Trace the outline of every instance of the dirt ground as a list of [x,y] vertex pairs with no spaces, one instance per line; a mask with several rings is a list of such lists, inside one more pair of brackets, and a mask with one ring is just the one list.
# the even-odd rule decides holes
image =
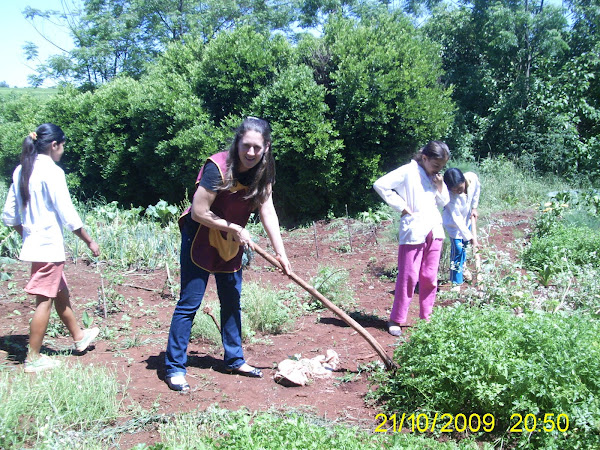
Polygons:
[[[103,283],[100,274],[104,269],[81,262],[67,263],[65,272],[70,286],[72,303],[79,319],[85,310],[103,330],[93,349],[84,354],[65,357],[70,363],[102,365],[112,369],[126,388],[124,406],[136,406],[154,414],[165,414],[204,409],[213,404],[232,410],[245,407],[251,410],[291,409],[309,412],[328,419],[352,423],[366,429],[375,428],[377,409],[366,404],[364,398],[370,387],[364,374],[357,374],[359,365],[381,360],[371,346],[354,330],[328,310],[301,316],[290,333],[275,335],[244,346],[246,361],[264,370],[264,379],[253,379],[225,373],[222,361],[222,349],[206,342],[193,340],[189,345],[188,377],[192,392],[185,394],[170,391],[164,381],[164,355],[172,311],[176,302],[169,294],[168,278],[178,283],[178,274],[159,270],[148,272],[123,272],[118,284],[113,284],[119,310],[102,319],[98,309]],[[334,224],[320,221],[312,227],[283,232],[287,253],[295,273],[307,281],[317,273],[318,267],[327,266],[346,269],[361,314],[354,318],[392,355],[398,340],[387,333],[386,324],[393,298],[394,279],[382,275],[395,266],[397,246],[391,238],[389,223],[354,231],[350,243],[345,221]],[[18,263],[9,282],[3,282],[0,291],[0,368],[21,370],[28,338],[28,325],[34,306],[33,299],[25,296],[22,290],[28,276],[29,265]],[[341,364],[331,379],[319,379],[304,387],[285,387],[274,382],[277,363],[295,353],[310,358],[324,353],[329,348],[339,353]],[[484,245],[503,249],[518,236],[524,236],[532,212],[493,215],[486,223]],[[291,283],[290,279],[271,268],[266,260],[257,255],[251,267],[244,271],[244,281],[259,281],[281,289]],[[150,424],[144,431],[123,435],[119,448],[130,448],[138,443],[152,444],[161,440],[154,424]],[[46,336],[44,350],[48,353],[66,350],[72,345],[69,336]],[[416,295],[409,311],[409,327],[418,319],[418,299]],[[214,280],[211,280],[206,300],[216,299]],[[267,248],[267,239],[261,239],[260,245]]]

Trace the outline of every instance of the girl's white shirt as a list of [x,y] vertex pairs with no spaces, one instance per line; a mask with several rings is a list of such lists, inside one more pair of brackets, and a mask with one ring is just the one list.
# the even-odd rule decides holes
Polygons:
[[443,184],[442,192],[438,191],[435,185],[425,171],[416,161],[412,160],[411,162],[392,171],[377,180],[373,186],[376,192],[395,210],[401,212],[407,209],[413,212],[401,217],[399,236],[399,245],[415,245],[424,243],[429,232],[433,232],[433,239],[445,239],[444,231],[442,223],[442,219],[439,208],[445,207],[449,200],[449,195],[446,185]]
[[19,181],[21,170],[21,164],[16,168],[13,174],[13,181],[9,190],[3,212],[2,219],[7,226],[23,225],[23,243],[19,258],[24,261],[47,262],[61,262],[66,260],[65,256],[63,236],[63,226],[72,231],[82,228],[83,224],[72,202],[66,182],[64,171],[47,155],[38,153],[29,182],[30,200],[25,208],[21,208],[22,200],[19,191]]
[[468,172],[464,174],[468,186],[465,193],[458,195],[450,192],[450,202],[445,206],[442,214],[444,227],[448,233],[450,238],[456,239],[471,240],[473,236],[470,229],[471,223],[471,210],[478,208],[480,193],[480,183],[476,174],[472,172]]

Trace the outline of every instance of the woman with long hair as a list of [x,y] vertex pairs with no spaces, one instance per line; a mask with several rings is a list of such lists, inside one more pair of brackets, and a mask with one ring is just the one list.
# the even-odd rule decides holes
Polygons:
[[229,151],[218,153],[208,158],[198,175],[197,184],[191,207],[180,219],[180,227],[182,235],[181,254],[181,295],[173,314],[165,358],[167,385],[175,391],[188,391],[190,387],[186,380],[187,348],[194,318],[204,296],[209,275],[214,274],[221,307],[221,334],[224,351],[225,369],[230,373],[258,378],[263,376],[262,372],[245,361],[242,348],[240,302],[242,282],[242,255],[245,246],[252,246],[250,234],[245,227],[252,212],[258,209],[261,220],[284,271],[290,274],[291,268],[285,252],[279,228],[279,221],[273,204],[272,189],[275,179],[274,160],[271,147],[271,130],[267,121],[253,117],[245,119],[237,130]]

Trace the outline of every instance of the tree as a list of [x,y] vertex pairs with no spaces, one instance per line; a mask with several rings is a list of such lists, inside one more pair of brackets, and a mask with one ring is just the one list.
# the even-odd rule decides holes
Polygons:
[[[25,8],[24,15],[33,24],[37,19],[48,20],[61,20],[69,30],[74,40],[75,48],[69,51],[62,49],[62,55],[52,55],[43,63],[38,66],[39,79],[52,79],[56,81],[72,81],[78,84],[93,86],[107,81],[122,73],[134,77],[139,77],[143,70],[144,64],[156,55],[152,42],[148,42],[140,27],[139,10],[128,0],[85,0],[81,9],[75,8],[63,0],[63,11],[42,11],[29,7]],[[33,56],[31,44],[27,56]]]
[[[549,80],[544,75],[549,72],[554,75],[559,71],[558,61],[567,48],[565,38],[566,20],[558,8],[544,5],[543,1],[531,4],[528,0],[513,2],[493,2],[482,0],[472,4],[464,1],[459,8],[442,5],[433,10],[433,15],[424,28],[424,32],[442,45],[443,66],[445,70],[444,83],[455,86],[453,97],[459,109],[457,116],[458,120],[453,133],[453,144],[462,156],[485,155],[489,152],[496,153],[509,153],[515,155],[534,155],[543,145],[548,145],[547,135],[553,121],[538,120],[553,112],[537,94],[548,89],[539,85]],[[561,145],[560,140],[555,142],[557,150]]]
[[340,203],[338,196],[338,185],[343,176],[341,171],[343,143],[337,136],[334,124],[328,117],[329,110],[325,102],[326,89],[314,81],[310,68],[304,65],[288,67],[277,77],[271,85],[262,90],[252,103],[249,112],[265,118],[271,122],[274,137],[273,148],[277,164],[277,186],[274,194],[276,203],[281,210],[286,221],[293,222],[305,221],[315,217],[324,217],[334,209],[335,205]]
[[[246,24],[260,31],[288,30],[295,16],[293,6],[288,1],[242,0],[83,0],[82,8],[75,7],[66,0],[62,0],[62,11],[45,11],[28,7],[24,11],[25,18],[35,25],[39,21],[49,20],[63,23],[73,37],[75,46],[73,50],[59,49],[60,55],[53,55],[38,65],[38,75],[30,80],[33,84],[40,84],[45,78],[61,82],[69,82],[92,87],[104,83],[120,74],[139,79],[146,69],[147,64],[155,59],[170,43],[199,38],[206,42],[214,38],[220,33]],[[30,60],[37,60],[37,49],[30,42],[25,52]]]
[[195,92],[204,102],[217,123],[229,115],[238,115],[248,107],[254,97],[258,95],[261,89],[273,82],[277,74],[291,63],[292,48],[282,35],[269,36],[265,33],[259,33],[249,26],[241,26],[229,32],[223,32],[207,44],[203,51]]
[[137,80],[122,76],[90,92],[82,92],[69,88],[49,101],[45,113],[49,119],[63,125],[71,150],[64,162],[70,174],[70,180],[88,197],[100,195],[125,205],[147,206],[162,199],[175,204],[184,199],[186,191],[193,191],[198,168],[205,157],[217,151],[217,143],[212,137],[215,128],[198,98],[193,95],[186,78],[164,72],[165,68],[159,64],[153,71]]
[[[387,171],[406,161],[417,148],[432,139],[443,139],[452,124],[454,107],[450,98],[451,90],[443,87],[437,80],[443,75],[437,47],[425,39],[420,39],[415,29],[405,17],[398,13],[390,14],[385,13],[362,21],[336,18],[332,19],[326,28],[324,40],[330,59],[328,81],[331,94],[329,105],[336,128],[344,142],[341,188],[342,192],[366,191],[371,192],[372,183],[382,170]],[[352,210],[363,210],[368,204],[370,198],[362,196],[344,197]]]

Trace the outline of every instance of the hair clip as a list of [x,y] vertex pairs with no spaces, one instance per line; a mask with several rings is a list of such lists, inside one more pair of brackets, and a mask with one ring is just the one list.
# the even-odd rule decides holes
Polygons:
[[30,132],[28,136],[34,141],[38,140],[37,139],[37,133],[35,132]]

